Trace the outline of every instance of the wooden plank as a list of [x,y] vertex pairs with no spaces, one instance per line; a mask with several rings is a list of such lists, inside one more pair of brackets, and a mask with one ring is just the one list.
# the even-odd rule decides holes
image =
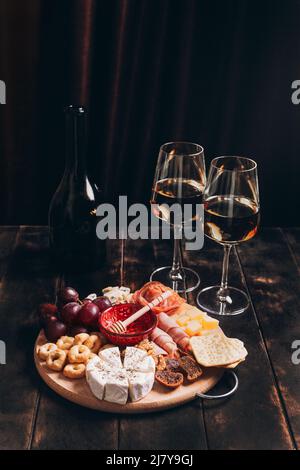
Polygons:
[[[249,354],[245,362],[238,367],[238,373],[240,384],[238,391],[232,398],[216,402],[204,400],[204,414],[209,449],[293,449],[293,443],[278,392],[265,346],[253,308],[250,307],[244,314],[229,318],[219,318],[220,324],[227,336],[236,337],[244,341]],[[222,248],[216,244],[206,239],[204,248],[198,253],[188,252],[184,258],[188,266],[198,270],[202,280],[201,288],[220,283],[222,259]],[[245,250],[252,248],[251,255],[253,262],[253,275],[257,275],[257,270],[264,273],[264,263],[261,258],[261,253],[266,249],[266,245],[262,246],[262,240],[258,238],[251,244],[244,244],[240,250],[243,254],[243,262],[245,257]],[[244,281],[236,255],[233,253],[230,260],[230,283],[245,288]],[[272,340],[277,342],[281,331],[274,328]],[[262,298],[262,316],[268,307],[266,300]]]
[[[33,424],[34,424],[39,394],[37,377],[32,360],[32,346],[37,332],[36,305],[47,297],[52,280],[52,276],[46,268],[43,249],[46,243],[45,232],[37,231],[30,228],[22,227],[18,232],[13,252],[7,259],[7,266],[1,284],[0,307],[0,325],[1,337],[7,344],[7,364],[1,367],[0,396],[1,403],[0,426],[0,449],[25,449],[30,447]],[[15,230],[7,232],[9,244],[4,243],[2,234],[0,238],[1,255],[9,253]],[[2,271],[5,263],[3,262]]]
[[300,378],[300,367],[292,363],[291,356],[293,351],[291,347],[293,341],[300,338],[300,320],[299,316],[300,308],[299,296],[300,292],[299,264],[300,246],[300,229],[294,230],[266,229],[261,231],[259,237],[241,247],[239,251],[248,285],[253,301],[257,317],[268,351],[272,365],[297,446],[300,447],[300,409],[299,400]]
[[41,397],[34,435],[32,448],[42,450],[46,449],[53,450],[81,450],[97,449],[106,450],[117,448],[118,423],[117,419],[111,415],[84,408],[65,400],[56,394],[43,383],[41,386]]
[[291,255],[300,273],[300,228],[288,228],[286,229],[282,229],[283,236],[284,236],[290,250]]
[[11,260],[11,256],[15,242],[18,231],[18,227],[12,227],[6,226],[8,227],[0,227],[0,279],[2,279],[8,268],[9,264]]
[[[38,415],[33,440],[33,449],[98,449],[106,450],[116,449],[118,445],[118,420],[116,415],[103,413],[87,409],[71,403],[56,394],[43,384]],[[91,273],[84,272],[72,275],[69,274],[59,281],[59,285],[70,285],[77,289],[82,298],[92,292],[100,293],[103,287],[113,284],[119,284],[122,270],[121,259],[122,259],[121,246],[119,242],[109,242],[107,246],[107,264],[100,266],[98,271]]]
[[[139,415],[122,418],[120,422],[120,449],[133,450],[146,449],[144,450],[161,449],[169,450],[200,449],[206,449],[206,445],[204,424],[202,410],[200,401],[196,400],[183,406],[168,411],[146,415]],[[135,290],[148,281],[151,273],[155,268],[165,264],[170,264],[171,256],[171,244],[159,241],[155,242],[150,240],[146,241],[140,240],[135,241],[129,240],[126,243],[124,262],[124,283]]]

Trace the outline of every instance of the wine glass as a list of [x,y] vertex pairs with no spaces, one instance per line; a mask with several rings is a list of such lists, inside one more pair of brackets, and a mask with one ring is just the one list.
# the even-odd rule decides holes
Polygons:
[[212,160],[209,172],[208,179],[203,198],[204,204],[204,225],[205,235],[223,246],[224,252],[222,277],[220,285],[208,287],[200,291],[197,298],[197,302],[200,308],[212,314],[225,315],[236,315],[245,311],[249,304],[248,295],[240,289],[228,285],[228,268],[230,252],[233,245],[236,245],[251,239],[257,234],[260,216],[259,191],[258,185],[257,166],[255,161],[248,158],[236,156],[222,156]]
[[[173,231],[174,245],[174,249],[172,266],[165,266],[157,268],[151,275],[150,280],[154,281],[158,281],[170,287],[176,291],[185,293],[196,289],[200,283],[200,279],[197,273],[193,270],[182,265],[182,256],[181,243],[183,228],[186,229],[188,225],[192,226],[199,218],[198,206],[202,204],[202,198],[206,180],[204,154],[204,150],[199,144],[187,142],[170,142],[161,146],[159,153],[152,190],[151,205],[153,215],[170,226],[169,228]],[[180,220],[174,218],[172,212],[171,207],[174,203],[179,206],[182,213]],[[185,208],[187,204],[191,210],[189,216],[185,216]]]

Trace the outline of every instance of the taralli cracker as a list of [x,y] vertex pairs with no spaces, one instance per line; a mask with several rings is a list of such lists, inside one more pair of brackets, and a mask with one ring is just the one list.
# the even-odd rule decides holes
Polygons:
[[75,364],[70,364],[66,365],[63,371],[64,376],[65,376],[71,379],[79,379],[85,376],[85,371],[86,367],[85,364],[79,363],[78,364],[74,363]]
[[228,338],[220,331],[217,331],[210,334],[201,336],[196,336],[191,338],[190,343],[195,357],[198,363],[206,367],[223,366],[235,363],[245,359],[247,352],[242,342],[236,339]]
[[50,352],[54,351],[58,349],[57,345],[53,343],[47,343],[45,344],[39,348],[38,353],[39,358],[42,360],[46,360],[50,353]]
[[101,336],[97,333],[92,333],[89,337],[83,344],[89,348],[91,352],[97,354],[99,351],[102,345],[100,337]]
[[46,363],[48,368],[55,371],[61,371],[63,368],[66,362],[67,357],[67,353],[65,351],[57,349],[51,352],[50,353],[47,358]]
[[62,336],[57,342],[56,344],[59,349],[64,350],[69,350],[73,345],[74,341],[74,337],[66,336]]
[[68,354],[68,358],[70,363],[85,363],[89,360],[89,356],[91,352],[87,346],[83,345],[75,345],[69,350]]
[[74,345],[81,345],[85,343],[85,341],[87,341],[89,337],[89,334],[85,333],[81,333],[76,335],[74,341]]

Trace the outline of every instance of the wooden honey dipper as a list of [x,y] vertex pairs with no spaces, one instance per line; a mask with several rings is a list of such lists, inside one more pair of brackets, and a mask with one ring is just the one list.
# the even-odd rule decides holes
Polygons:
[[154,307],[158,305],[164,300],[173,295],[173,291],[166,291],[133,314],[125,320],[124,321],[120,320],[117,321],[111,325],[110,324],[109,330],[114,333],[123,334],[126,330],[128,326],[143,315]]

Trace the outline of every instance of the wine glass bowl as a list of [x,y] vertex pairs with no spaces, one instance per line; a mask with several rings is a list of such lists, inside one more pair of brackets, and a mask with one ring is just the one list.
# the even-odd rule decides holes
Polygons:
[[[202,198],[206,180],[204,156],[204,151],[201,145],[188,142],[170,142],[161,146],[156,167],[151,198],[151,207],[153,215],[169,226],[173,232],[174,238],[173,266],[164,266],[157,269],[151,274],[150,280],[159,281],[179,292],[190,292],[199,286],[200,279],[196,271],[182,266],[181,241],[183,231],[199,222],[199,213],[197,209],[202,203]],[[175,204],[179,210],[176,218]]]
[[258,229],[260,217],[259,190],[258,186],[257,165],[255,161],[246,157],[234,156],[223,156],[212,160],[209,172],[207,185],[205,189],[203,198],[204,204],[204,228],[206,236],[224,247],[223,270],[221,284],[203,289],[198,295],[197,300],[199,307],[212,314],[229,315],[236,315],[245,311],[249,304],[248,295],[240,289],[228,286],[228,267],[229,257],[232,246],[248,241],[256,235]]

